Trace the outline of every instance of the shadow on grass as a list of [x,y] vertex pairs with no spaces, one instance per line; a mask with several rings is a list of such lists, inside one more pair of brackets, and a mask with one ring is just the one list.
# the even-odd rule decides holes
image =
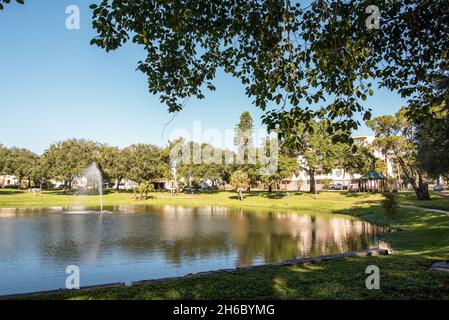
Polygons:
[[[249,198],[251,198],[261,196],[261,192],[256,191],[252,191],[248,193],[248,192],[243,193],[244,199]],[[239,200],[238,194],[235,191],[235,194],[228,196],[229,199],[234,200]]]
[[261,194],[262,197],[275,200],[276,199],[282,199],[292,194],[290,194],[286,192],[282,192],[278,191],[279,192],[268,192]]
[[[307,266],[281,267],[267,267],[245,271],[240,270],[229,273],[224,273],[172,280],[157,281],[144,285],[113,289],[103,289],[87,291],[71,292],[55,295],[31,297],[38,300],[49,299],[136,299],[140,300],[153,299],[179,299],[183,300],[206,299],[239,299],[243,300],[258,299],[411,299],[447,299],[449,295],[449,279],[446,275],[427,272],[428,266],[435,260],[424,256],[408,256],[392,255],[386,256],[344,259]],[[365,284],[366,276],[366,268],[370,265],[377,265],[381,271],[381,290],[368,290]]]
[[21,194],[24,192],[16,189],[15,190],[13,189],[0,189],[0,195],[14,195]]

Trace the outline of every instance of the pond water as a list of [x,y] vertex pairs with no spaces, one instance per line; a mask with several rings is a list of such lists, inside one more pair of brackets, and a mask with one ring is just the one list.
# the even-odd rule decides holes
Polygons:
[[106,209],[110,212],[101,214],[72,211],[60,208],[32,210],[0,209],[0,295],[64,288],[67,275],[66,266],[75,265],[80,268],[81,286],[120,282],[127,282],[184,275],[189,273],[277,262],[294,258],[345,252],[376,247],[383,229],[349,217],[327,214],[318,214],[210,207],[192,208],[173,206],[122,206]]

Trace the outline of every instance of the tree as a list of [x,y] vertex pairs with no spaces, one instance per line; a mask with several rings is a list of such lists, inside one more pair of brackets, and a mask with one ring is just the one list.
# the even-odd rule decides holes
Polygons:
[[231,175],[230,182],[234,189],[238,192],[240,202],[244,200],[243,192],[248,188],[249,182],[248,175],[242,171],[240,170],[236,170],[238,171],[234,171]]
[[41,188],[45,181],[49,179],[50,173],[50,169],[42,156],[36,156],[34,159],[29,175],[29,182],[32,181],[34,182],[35,186],[40,186]]
[[383,167],[385,171],[381,172],[388,178],[388,167],[389,159],[393,157],[391,156],[394,151],[397,144],[397,137],[400,133],[402,127],[398,117],[396,117],[393,115],[382,115],[366,122],[367,126],[371,128],[375,132],[376,138],[373,143],[373,147],[382,153],[384,163]]
[[52,179],[64,181],[64,192],[70,189],[74,178],[78,175],[92,163],[95,161],[98,153],[98,144],[94,142],[82,139],[69,139],[69,140],[58,142],[50,146],[43,154],[43,160],[45,164],[49,169],[49,174]]
[[[194,184],[199,185],[200,183],[208,180],[211,181],[213,186],[217,185],[224,182],[229,181],[229,176],[233,166],[232,164],[227,164],[225,158],[228,153],[219,148],[216,148],[209,144],[200,144],[191,141],[187,142],[182,141],[178,141],[179,144],[174,143],[190,156],[184,159],[180,151],[174,158],[176,158],[175,164],[177,178],[190,185]],[[195,157],[194,153],[198,153]]]
[[120,183],[130,169],[127,164],[126,158],[127,154],[116,147],[101,145],[99,148],[98,154],[96,160],[103,174],[104,179],[105,179],[111,184],[116,183],[116,189],[118,190],[120,186]]
[[157,179],[162,179],[170,176],[171,174],[169,163],[169,155],[164,153],[161,148],[153,145],[143,144],[136,144],[124,149],[126,160],[126,165],[129,170],[126,174],[125,178],[129,179],[138,183],[151,182]]
[[28,178],[28,186],[31,187],[31,177],[37,156],[36,154],[26,149],[14,147],[9,149],[6,165],[4,171],[8,174],[16,176],[19,182],[18,188],[20,189],[22,182],[24,178]]
[[142,182],[138,187],[134,189],[135,199],[138,200],[144,200],[148,199],[148,194],[152,192],[154,192],[154,187],[152,183],[150,182]]
[[382,201],[382,205],[383,207],[389,215],[391,219],[394,219],[397,213],[399,205],[399,202],[397,194],[390,192],[387,192],[383,193],[384,198]]
[[[213,83],[218,68],[241,81],[255,105],[265,111],[264,123],[270,128],[281,128],[288,138],[299,123],[311,128],[316,119],[331,119],[330,130],[334,131],[334,139],[349,141],[350,132],[361,124],[354,117],[361,113],[365,121],[371,117],[370,111],[363,101],[374,93],[373,82],[378,82],[379,86],[398,91],[411,105],[411,114],[421,114],[428,111],[418,100],[434,95],[430,87],[434,74],[446,69],[449,26],[449,2],[445,0],[412,0],[402,1],[378,0],[374,8],[371,0],[315,0],[304,7],[300,1],[228,0],[208,2],[197,0],[178,1],[174,0],[161,1],[153,0],[113,1],[103,0],[91,6],[93,13],[93,26],[98,35],[90,42],[108,51],[115,50],[130,40],[145,50],[147,57],[138,63],[138,69],[148,77],[149,92],[160,95],[161,102],[166,103],[170,112],[180,111],[189,97],[204,98],[203,88],[215,90]],[[381,26],[377,28],[373,14],[366,13],[368,9],[378,9],[382,15]]]
[[416,132],[417,156],[420,167],[424,170],[431,176],[438,179],[441,176],[445,177],[448,181],[449,179],[449,112],[441,105],[438,107],[433,107],[432,112],[433,116],[422,119],[423,120],[416,124]]
[[291,136],[286,136],[283,143],[284,148],[288,149],[291,156],[299,157],[299,167],[309,175],[310,183],[310,193],[316,193],[316,184],[315,177],[317,170],[330,170],[335,167],[341,154],[338,153],[338,144],[333,142],[333,136],[328,129],[329,127],[329,123],[325,121],[315,122],[309,130],[305,125],[299,125]]
[[398,163],[404,175],[412,186],[416,194],[418,200],[429,200],[430,196],[426,179],[426,172],[418,166],[415,133],[412,124],[406,117],[407,108],[404,107],[393,116],[384,116],[376,118],[366,124],[374,130],[376,137],[373,146],[381,151],[384,155]]
[[[10,0],[0,0],[0,10],[3,10],[5,5],[10,3],[12,1]],[[24,0],[16,0],[16,2],[20,4],[24,4]]]
[[336,165],[337,168],[343,168],[343,181],[347,173],[351,175],[363,173],[370,171],[375,160],[375,156],[373,154],[372,148],[368,146],[360,144],[355,144],[355,147],[347,144],[342,143],[338,143],[334,145]]
[[0,174],[4,174],[5,172],[7,161],[7,160],[9,157],[9,149],[0,144]]
[[[299,172],[299,167],[298,158],[290,155],[286,152],[286,148],[281,148],[281,154],[278,155],[277,166],[275,172],[261,176],[261,180],[264,184],[268,186],[268,191],[272,193],[273,186],[279,185],[286,179],[291,177]],[[267,152],[269,149],[269,140],[265,140],[265,151]]]
[[235,129],[235,144],[237,148],[236,163],[241,166],[241,170],[245,172],[248,176],[249,180],[248,189],[248,193],[250,190],[252,185],[258,182],[260,177],[259,170],[257,163],[256,155],[256,151],[253,140],[254,130],[253,120],[249,112],[243,112],[240,117],[239,121]]

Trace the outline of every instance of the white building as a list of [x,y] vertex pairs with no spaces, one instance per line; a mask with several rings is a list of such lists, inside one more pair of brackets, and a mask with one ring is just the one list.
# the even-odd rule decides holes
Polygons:
[[[346,188],[357,188],[358,186],[359,178],[366,172],[351,174],[342,168],[334,168],[329,171],[322,169],[316,170],[315,178],[317,190],[323,189],[323,180],[331,180],[333,184],[340,184]],[[292,190],[297,190],[308,191],[310,188],[310,176],[306,171],[302,171],[297,175],[293,175],[293,177],[281,185],[281,189]],[[369,135],[364,136],[359,136],[353,137],[355,144],[362,145],[371,145],[375,139],[375,136]],[[389,176],[392,176],[393,170],[392,164],[388,161],[387,171]],[[379,159],[383,159],[384,158],[381,152],[374,150],[374,156]],[[303,161],[300,157],[297,161]]]
[[9,175],[1,175],[0,178],[0,188],[3,188],[7,186],[17,186],[19,182],[19,181],[15,176]]

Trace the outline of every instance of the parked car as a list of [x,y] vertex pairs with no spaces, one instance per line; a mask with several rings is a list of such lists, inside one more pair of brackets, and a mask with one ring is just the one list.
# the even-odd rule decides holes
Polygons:
[[197,191],[197,189],[196,189],[192,186],[186,186],[182,188],[182,192],[187,193],[193,193]]
[[343,185],[340,183],[333,183],[335,184],[331,184],[329,187],[330,190],[343,190]]
[[434,191],[443,191],[447,189],[447,186],[439,184],[434,186]]

